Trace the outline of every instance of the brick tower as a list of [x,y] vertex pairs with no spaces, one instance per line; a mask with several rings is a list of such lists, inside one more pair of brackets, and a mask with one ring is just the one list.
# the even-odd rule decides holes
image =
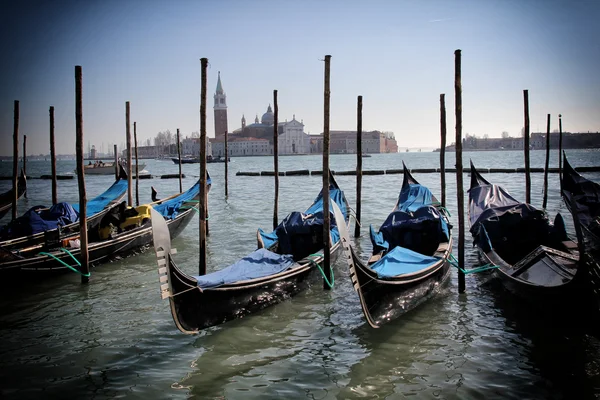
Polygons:
[[218,80],[215,94],[214,95],[214,116],[215,138],[222,136],[228,131],[227,116],[226,94],[223,90],[219,70],[218,76]]

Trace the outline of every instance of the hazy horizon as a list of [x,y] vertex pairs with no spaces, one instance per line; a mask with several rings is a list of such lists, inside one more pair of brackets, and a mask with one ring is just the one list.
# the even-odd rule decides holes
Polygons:
[[517,138],[523,125],[523,89],[529,89],[531,131],[545,131],[547,113],[553,114],[551,131],[558,128],[558,113],[563,115],[563,131],[575,132],[600,131],[600,77],[594,67],[600,62],[599,37],[596,30],[600,1],[539,1],[384,1],[278,2],[272,1],[248,2],[128,1],[64,2],[25,1],[2,5],[0,29],[5,60],[0,77],[0,105],[1,155],[12,155],[13,100],[20,100],[20,152],[23,135],[27,135],[28,154],[49,153],[48,107],[55,106],[57,153],[75,153],[74,65],[83,66],[84,143],[105,149],[125,142],[125,101],[131,101],[131,123],[136,120],[139,144],[161,131],[180,129],[183,137],[199,130],[200,84],[200,57],[209,58],[207,97],[207,135],[214,137],[212,105],[219,70],[227,99],[229,132],[239,128],[242,115],[250,122],[273,102],[273,90],[278,89],[279,121],[302,119],[307,134],[323,132],[323,57],[331,53],[331,130],[356,130],[356,96],[363,95],[363,130],[393,131],[400,148],[439,148],[439,94],[446,93],[448,143],[454,142],[454,50],[462,49],[463,133],[499,138],[504,131]]

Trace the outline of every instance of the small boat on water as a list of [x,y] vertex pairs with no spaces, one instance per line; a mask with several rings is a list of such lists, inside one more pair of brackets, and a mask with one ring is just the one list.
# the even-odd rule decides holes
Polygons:
[[551,307],[563,310],[568,307],[578,304],[581,298],[582,271],[577,244],[567,236],[564,221],[561,215],[557,214],[552,225],[544,211],[537,209],[529,204],[519,202],[502,187],[492,184],[482,177],[471,162],[471,183],[469,191],[469,211],[470,229],[474,242],[486,262],[496,267],[490,270],[503,284],[509,291],[547,309]]
[[[201,158],[197,157],[186,156],[181,158],[181,164],[190,164],[199,163]],[[207,163],[212,163],[225,162],[225,158],[224,156],[220,156],[214,157],[210,155],[208,156],[207,157]],[[170,159],[175,163],[173,164],[179,164],[179,158],[174,157]],[[227,161],[230,161],[230,157],[229,160]]]
[[[201,276],[188,275],[177,266],[172,256],[170,235],[163,220],[157,214],[152,217],[154,244],[158,262],[162,298],[169,300],[171,312],[177,328],[184,333],[193,334],[203,329],[245,316],[281,302],[295,295],[309,286],[311,278],[321,275],[319,270],[324,258],[323,251],[323,198],[321,192],[312,204],[304,213],[294,212],[287,216],[273,232],[267,233],[259,229],[257,233],[258,249],[226,268]],[[342,211],[343,216],[335,225],[332,220],[330,232],[332,258],[340,246],[338,226],[348,224],[348,206],[344,195],[332,176],[330,189],[331,205],[336,204]]]
[[[175,237],[185,228],[194,215],[194,207],[198,201],[200,181],[199,181],[186,192],[169,197],[158,202],[139,206],[134,208],[127,208],[124,202],[99,219],[93,227],[88,226],[88,249],[90,265],[108,261],[117,256],[126,256],[151,244],[152,236],[151,209],[155,211],[162,219],[166,219],[166,225],[170,234]],[[65,272],[69,270],[81,272],[79,261],[80,257],[79,236],[59,237],[57,233],[50,239],[46,236],[44,243],[24,249],[14,251],[0,250],[0,274],[27,274],[40,277]],[[207,183],[210,189],[210,177]]]
[[[63,212],[68,208],[64,202],[60,213],[52,212],[51,207],[35,206],[22,216],[18,218],[16,222],[12,222],[0,228],[0,249],[15,251],[19,249],[34,246],[44,242],[46,235],[53,234],[49,231],[60,229],[59,236],[70,236],[79,232],[78,216],[74,221],[69,223]],[[114,207],[120,203],[126,194],[128,185],[127,175],[121,167],[119,178],[105,191],[93,199],[87,202],[87,220],[88,226],[94,225],[96,220],[100,219]],[[69,205],[77,215],[79,209],[79,203]],[[54,215],[55,219],[42,214],[46,212],[50,215]],[[27,218],[21,218],[28,214]],[[33,224],[32,219],[36,220]]]
[[592,298],[595,302],[595,309],[596,313],[600,312],[600,185],[580,175],[570,164],[564,154],[564,167],[562,175],[561,192],[566,205],[573,217],[578,235],[580,250],[586,255],[590,289]]
[[[12,203],[14,196],[14,192],[12,188],[7,191],[1,194],[0,195],[0,218],[4,217],[12,208]],[[21,173],[18,179],[17,186],[17,199],[21,198],[25,193],[27,189],[27,183],[25,175],[23,169],[21,169]]]
[[370,232],[373,250],[368,260],[364,263],[351,247],[348,234],[342,229],[342,240],[349,265],[351,280],[359,297],[363,314],[371,327],[376,328],[399,317],[408,311],[413,309],[439,292],[442,286],[450,276],[450,265],[449,260],[452,248],[451,226],[448,221],[447,212],[440,204],[428,188],[418,183],[404,165],[403,181],[397,203],[376,234],[371,225]]
[[[115,174],[115,169],[114,162],[104,163],[101,162],[99,163],[84,165],[84,175],[111,175]],[[140,172],[147,166],[143,163],[138,163],[138,168]],[[132,171],[136,171],[136,166],[134,163],[132,166]],[[75,169],[75,173],[77,172]]]

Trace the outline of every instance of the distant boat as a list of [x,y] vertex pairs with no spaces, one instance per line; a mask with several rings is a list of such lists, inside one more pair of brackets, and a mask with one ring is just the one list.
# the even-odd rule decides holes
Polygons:
[[369,154],[363,153],[362,156],[364,158],[371,157],[371,155]]
[[[84,165],[84,175],[110,175],[115,174],[115,169],[114,162],[109,163],[93,164]],[[146,165],[144,164],[137,164],[140,171],[144,169]],[[135,163],[132,167],[132,171],[135,171]],[[127,168],[124,165],[123,168]]]
[[[190,156],[181,158],[181,164],[189,164],[200,163],[200,158],[198,157],[188,157]],[[209,163],[225,162],[225,157],[222,156],[216,157],[209,155],[207,158],[206,162]],[[171,158],[174,163],[174,164],[178,164],[179,160],[178,158]],[[232,161],[230,159],[230,157],[228,161]]]

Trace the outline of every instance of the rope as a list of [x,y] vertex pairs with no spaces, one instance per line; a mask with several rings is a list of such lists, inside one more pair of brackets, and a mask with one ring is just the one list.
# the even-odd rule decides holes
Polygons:
[[[78,269],[74,268],[62,260],[50,253],[44,252],[40,252],[39,255],[43,255],[48,256],[52,258],[65,266],[71,270],[83,276],[88,277],[92,274],[88,273],[84,274],[80,271]],[[77,265],[81,267],[81,263],[77,260],[71,252],[64,248],[60,248],[61,251],[68,254],[75,261]]]
[[[333,288],[335,283],[333,270],[334,269],[330,268],[331,282],[327,279],[323,270],[316,261],[310,258],[306,258],[310,261],[309,262],[313,264],[318,268],[322,275],[324,280],[329,287],[329,288]],[[321,255],[319,254],[311,254],[307,257],[321,257]]]
[[444,207],[440,206],[439,209],[448,217],[446,218],[451,218],[451,215],[448,209]]
[[479,267],[467,270],[466,270],[462,268],[458,265],[458,261],[454,256],[452,253],[450,253],[448,262],[454,267],[461,271],[462,272],[466,275],[469,274],[482,272],[487,270],[499,268],[499,266],[489,263]]
[[[198,208],[193,206],[181,206],[180,209],[192,209],[197,212],[199,216],[200,214],[200,212]],[[208,216],[204,219],[207,221],[209,220],[209,216]]]

